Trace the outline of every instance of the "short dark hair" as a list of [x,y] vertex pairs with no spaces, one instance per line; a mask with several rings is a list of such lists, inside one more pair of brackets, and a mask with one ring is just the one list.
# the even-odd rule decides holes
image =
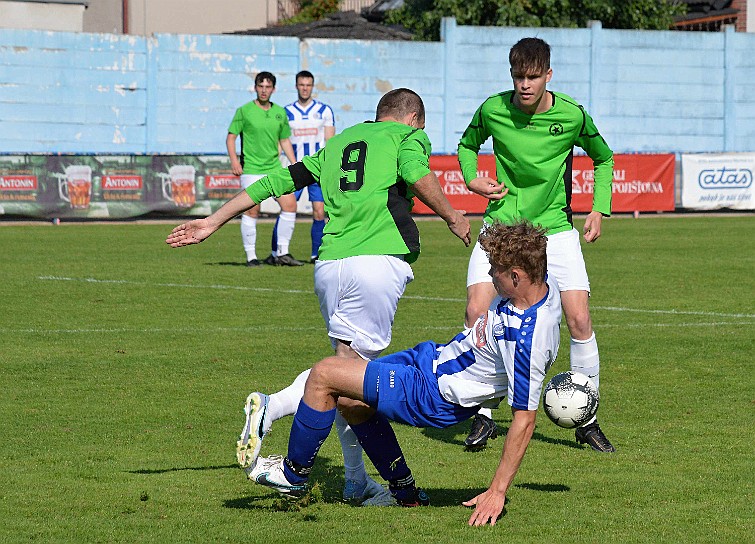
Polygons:
[[274,88],[276,84],[276,78],[271,72],[263,71],[258,73],[255,77],[255,85],[261,84],[265,80],[269,80],[272,84]]
[[550,46],[543,39],[530,37],[519,40],[511,49],[509,53],[509,61],[512,71],[528,74],[542,74],[550,69]]
[[532,283],[539,284],[544,281],[547,268],[547,261],[546,248],[547,244],[546,231],[543,227],[536,226],[526,220],[522,220],[509,225],[497,222],[487,226],[479,236],[479,242],[483,249],[488,255],[491,265],[497,265],[504,269],[515,267],[519,268],[527,274]]
[[295,77],[295,80],[297,83],[299,78],[311,78],[314,82],[314,76],[310,71],[306,70],[302,70],[297,73]]
[[376,115],[376,121],[386,117],[400,118],[411,113],[417,113],[419,122],[422,123],[425,119],[425,111],[423,102],[420,96],[415,92],[406,88],[400,88],[389,91],[381,98],[377,106]]

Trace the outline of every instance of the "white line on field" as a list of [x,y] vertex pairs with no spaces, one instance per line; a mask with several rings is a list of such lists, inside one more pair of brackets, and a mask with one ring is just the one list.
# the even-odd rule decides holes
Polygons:
[[[66,281],[92,283],[113,284],[166,287],[249,291],[300,294],[314,294],[312,290],[302,290],[225,285],[199,285],[172,283],[158,283],[138,282],[126,280],[107,280],[92,278],[76,278],[53,276],[39,276],[38,280],[49,281]],[[738,318],[755,318],[755,314],[741,313],[727,313],[694,311],[641,309],[621,307],[592,306],[592,310],[642,313],[672,315],[691,315],[709,317]],[[408,300],[419,300],[439,302],[467,302],[462,298],[450,298],[407,295],[401,298]]]
[[[111,333],[152,333],[156,334],[177,333],[188,333],[195,334],[199,332],[208,333],[251,333],[263,331],[293,332],[312,331],[324,330],[322,326],[294,327],[266,326],[237,327],[205,327],[200,330],[196,327],[186,328],[82,328],[60,329],[31,328],[17,329],[0,328],[0,333],[7,334],[88,334]],[[646,329],[655,327],[659,328],[710,327],[735,325],[740,326],[754,326],[755,322],[704,322],[702,323],[657,323],[647,324],[597,325],[595,329],[618,328],[641,328]],[[459,331],[458,325],[413,326],[414,330]]]

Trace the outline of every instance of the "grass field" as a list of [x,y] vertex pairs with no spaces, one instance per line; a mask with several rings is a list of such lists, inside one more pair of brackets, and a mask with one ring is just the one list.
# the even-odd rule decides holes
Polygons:
[[[469,511],[459,503],[486,489],[500,456],[501,438],[479,454],[461,451],[468,424],[441,431],[396,427],[417,482],[428,491],[434,505],[419,509],[354,508],[338,501],[343,475],[338,440],[333,434],[324,445],[313,477],[323,497],[309,505],[289,505],[267,489],[248,483],[235,465],[234,444],[243,422],[242,403],[250,390],[275,391],[330,350],[312,287],[312,267],[247,269],[242,262],[238,225],[229,225],[200,246],[172,250],[162,242],[172,226],[163,224],[0,225],[0,302],[0,542],[305,542],[309,543],[402,542],[538,543],[543,542],[753,542],[755,512],[755,215],[743,216],[670,216],[616,217],[605,221],[601,241],[583,248],[593,286],[592,311],[602,359],[600,423],[619,451],[612,455],[598,454],[575,444],[573,433],[551,424],[543,414],[510,494],[505,515],[495,527],[468,528]],[[463,317],[468,252],[439,221],[420,221],[424,253],[414,267],[416,277],[399,306],[390,353],[428,339],[447,341],[458,331]],[[263,446],[263,455],[285,452],[290,420],[277,423]],[[298,223],[293,255],[307,255],[309,222]],[[562,350],[551,374],[568,368],[568,336],[563,325]],[[510,411],[501,409],[493,414],[504,430],[510,422]],[[271,224],[261,224],[258,248],[268,244]]]

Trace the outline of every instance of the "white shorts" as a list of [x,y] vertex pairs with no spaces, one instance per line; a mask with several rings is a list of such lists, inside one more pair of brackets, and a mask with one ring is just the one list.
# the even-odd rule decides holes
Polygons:
[[350,346],[358,355],[366,360],[376,359],[390,343],[392,326],[398,302],[406,287],[414,278],[411,266],[400,258],[392,256],[368,255],[334,260],[318,260],[315,264],[314,277],[315,291],[318,297],[321,311],[335,350],[337,340],[350,342]]
[[240,181],[243,189],[245,189],[249,186],[256,181],[265,177],[265,174],[242,174],[240,177]]
[[[590,286],[585,264],[581,249],[578,230],[571,230],[549,235],[547,247],[548,272],[556,280],[560,291],[578,290],[590,292]],[[489,274],[490,264],[487,255],[480,245],[478,240],[473,249],[468,266],[467,287],[479,283],[493,283]]]

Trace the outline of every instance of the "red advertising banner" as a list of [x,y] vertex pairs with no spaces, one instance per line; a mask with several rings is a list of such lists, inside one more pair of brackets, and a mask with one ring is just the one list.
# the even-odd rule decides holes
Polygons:
[[[612,212],[627,212],[674,211],[674,190],[675,158],[674,154],[615,154]],[[430,167],[436,174],[445,195],[454,207],[472,214],[483,214],[487,204],[487,200],[469,191],[465,184],[455,155],[432,155],[430,159]],[[592,160],[586,156],[574,156],[572,179],[572,209],[576,212],[590,212],[592,204],[593,182],[594,173]],[[495,160],[493,155],[480,155],[478,163],[478,175],[496,178]],[[423,214],[432,214],[431,210],[415,198],[414,213]]]
[[[612,212],[633,212],[674,211],[675,154],[621,154],[614,156],[614,167]],[[572,210],[576,212],[589,212],[592,208],[592,197],[594,185],[594,173],[592,160],[586,156],[574,156],[572,179]]]
[[[454,208],[465,211],[470,214],[482,214],[485,210],[488,200],[469,191],[462,176],[456,155],[430,155],[430,167],[435,173],[439,180],[444,193]],[[496,179],[495,159],[493,155],[480,155],[478,161],[478,175]],[[412,212],[420,214],[433,214],[431,210],[415,198]]]

